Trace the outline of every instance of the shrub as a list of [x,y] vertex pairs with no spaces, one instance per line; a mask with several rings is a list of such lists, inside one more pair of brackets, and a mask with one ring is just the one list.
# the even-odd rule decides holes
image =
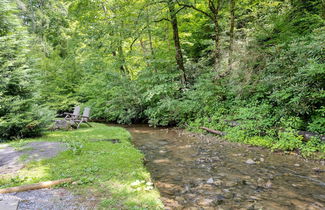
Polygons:
[[318,151],[324,154],[325,154],[325,143],[320,140],[319,138],[313,137],[312,138],[300,147],[301,151],[301,154],[305,157],[311,156],[313,154]]
[[279,132],[278,137],[279,138],[277,142],[273,145],[272,149],[288,150],[291,151],[295,149],[297,149],[301,147],[303,143],[302,141],[303,137],[296,134],[297,133],[293,130],[288,129],[288,130],[283,132]]

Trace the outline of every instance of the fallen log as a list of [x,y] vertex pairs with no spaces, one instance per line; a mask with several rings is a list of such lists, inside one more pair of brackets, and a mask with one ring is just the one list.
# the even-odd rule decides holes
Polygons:
[[200,127],[200,129],[202,129],[214,134],[221,135],[219,136],[224,136],[227,134],[224,132],[220,131],[211,129],[204,127]]
[[0,189],[0,194],[8,193],[19,192],[31,190],[41,189],[44,188],[48,188],[52,186],[64,183],[72,182],[72,179],[70,178],[66,178],[68,179],[63,179],[59,180],[51,181],[42,182],[34,184],[20,186],[7,188],[3,189]]

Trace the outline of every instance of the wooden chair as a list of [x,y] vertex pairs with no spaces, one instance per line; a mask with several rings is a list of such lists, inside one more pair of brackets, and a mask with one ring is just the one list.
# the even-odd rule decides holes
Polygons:
[[89,126],[92,127],[88,122],[90,115],[90,108],[86,107],[83,112],[83,113],[80,117],[80,119],[73,120],[76,124],[77,122],[77,129],[78,129],[81,123],[85,123]]
[[73,121],[78,119],[80,114],[80,106],[76,106],[74,109],[73,113],[64,112],[64,113],[66,116],[65,115],[65,120],[68,120]]

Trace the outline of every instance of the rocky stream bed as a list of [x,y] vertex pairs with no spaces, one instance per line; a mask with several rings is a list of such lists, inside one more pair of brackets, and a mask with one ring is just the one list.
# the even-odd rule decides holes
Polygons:
[[256,147],[251,147],[240,144],[223,141],[217,138],[191,134],[171,129],[156,129],[138,125],[127,128],[133,136],[133,142],[145,155],[147,168],[151,172],[154,183],[161,193],[162,199],[167,209],[325,209],[325,172],[324,161],[307,161],[297,156],[280,153],[276,153]]

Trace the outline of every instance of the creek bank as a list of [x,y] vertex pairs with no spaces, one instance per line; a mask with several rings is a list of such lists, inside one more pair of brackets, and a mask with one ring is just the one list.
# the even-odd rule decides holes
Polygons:
[[138,125],[126,126],[133,137],[133,143],[146,155],[146,165],[151,173],[155,185],[160,191],[165,206],[170,209],[195,208],[217,208],[232,209],[249,208],[253,209],[264,208],[273,208],[320,209],[325,208],[325,195],[323,186],[325,182],[324,169],[324,162],[320,161],[316,162],[305,160],[297,156],[280,153],[273,153],[268,150],[241,144],[224,141],[218,138],[171,129],[157,129]]

